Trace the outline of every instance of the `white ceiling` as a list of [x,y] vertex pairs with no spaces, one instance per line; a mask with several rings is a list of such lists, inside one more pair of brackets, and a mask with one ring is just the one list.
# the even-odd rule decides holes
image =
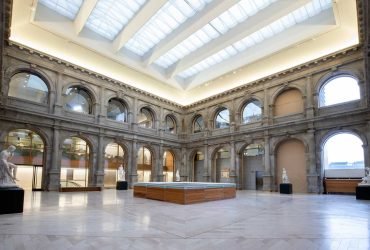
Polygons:
[[52,55],[178,103],[185,105],[277,72],[354,45],[358,43],[356,0],[170,0],[13,0],[13,8],[11,32],[11,40]]

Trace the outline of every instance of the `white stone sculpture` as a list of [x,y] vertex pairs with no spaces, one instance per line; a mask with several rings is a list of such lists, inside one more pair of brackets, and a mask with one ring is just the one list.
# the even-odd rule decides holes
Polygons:
[[282,183],[289,183],[289,177],[288,179],[287,173],[285,169],[286,168],[283,168],[282,173]]
[[177,168],[176,175],[176,181],[179,182],[180,180],[180,176],[179,171]]
[[361,181],[360,185],[370,185],[370,167],[366,167],[365,170],[365,175],[362,179],[362,183]]
[[121,164],[118,169],[118,180],[121,181],[125,181],[125,171],[122,165],[123,164]]
[[17,166],[14,164],[10,162],[8,162],[9,159],[13,154],[16,148],[12,145],[6,149],[0,152],[0,187],[17,187],[16,183],[14,182],[18,179],[16,179]]

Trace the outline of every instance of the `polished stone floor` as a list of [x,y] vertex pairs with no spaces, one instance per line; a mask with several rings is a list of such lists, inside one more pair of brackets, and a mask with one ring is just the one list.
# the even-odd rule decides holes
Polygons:
[[370,201],[360,201],[349,195],[305,195],[301,194],[287,195],[267,192],[237,191],[237,198],[190,205],[181,205],[133,197],[132,190],[126,191],[106,190],[102,192],[70,193],[44,192],[25,192],[24,214],[0,215],[0,250],[7,249],[31,250],[50,249],[54,250],[63,249],[172,249],[221,249],[226,250],[241,249],[370,249]]

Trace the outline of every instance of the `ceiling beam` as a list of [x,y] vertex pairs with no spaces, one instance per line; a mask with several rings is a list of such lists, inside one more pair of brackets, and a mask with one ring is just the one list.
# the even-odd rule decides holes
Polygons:
[[154,1],[149,1],[142,7],[117,36],[113,42],[113,48],[115,52],[117,52],[123,47],[126,42],[130,40],[133,35],[156,13],[167,1],[168,0],[156,0]]
[[30,22],[33,22],[35,20],[35,16],[38,5],[38,0],[35,0],[32,2],[31,9]]
[[198,13],[182,24],[172,32],[164,39],[157,44],[149,53],[150,54],[144,64],[147,65],[151,64],[157,59],[171,49],[208,23],[228,9],[240,1],[238,0],[229,0],[225,1],[221,0],[217,0],[210,3],[202,10]]
[[232,44],[252,34],[262,28],[284,16],[297,9],[310,1],[311,0],[300,0],[294,1],[286,0],[282,0],[274,3],[259,12],[255,15],[248,18],[243,22],[231,29],[223,35],[211,41],[207,44],[184,57],[172,70],[168,75],[171,78],[178,73],[187,69],[199,62],[214,54]]
[[94,8],[97,3],[97,0],[87,0],[89,1],[84,1],[80,8],[80,9],[74,21],[74,25],[76,34],[78,35],[81,31],[85,25],[90,15]]

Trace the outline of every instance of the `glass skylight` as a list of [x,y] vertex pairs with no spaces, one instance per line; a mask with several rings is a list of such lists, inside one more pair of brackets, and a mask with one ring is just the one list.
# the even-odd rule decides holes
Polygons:
[[126,43],[124,47],[129,50],[141,56],[143,55],[179,26],[181,24],[201,10],[212,0],[170,0]]
[[39,0],[40,3],[47,7],[72,20],[74,20],[82,4],[83,0]]
[[123,28],[129,21],[140,9],[148,0],[99,0],[94,9],[86,22],[86,26],[93,31],[97,33],[110,40],[113,40],[116,36]]
[[314,0],[307,4],[287,15],[270,24],[237,42],[220,51],[178,74],[181,78],[185,79],[190,77],[196,74],[237,54],[277,34],[297,24],[306,20],[311,17],[316,15],[332,6],[332,0]]
[[167,68],[195,50],[201,47],[212,40],[224,34],[232,28],[238,24],[244,21],[249,17],[254,15],[259,11],[265,8],[277,0],[242,0],[224,12],[219,16],[203,27],[188,38],[182,42],[162,56],[155,61],[154,63],[163,68]]

